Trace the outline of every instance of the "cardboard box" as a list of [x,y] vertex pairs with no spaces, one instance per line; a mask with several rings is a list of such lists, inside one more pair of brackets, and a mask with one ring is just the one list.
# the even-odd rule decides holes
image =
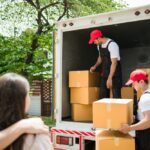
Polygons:
[[91,104],[95,101],[99,99],[99,94],[100,88],[94,87],[85,87],[83,88],[71,88],[70,90],[71,94],[71,98],[69,99],[71,99],[71,103],[87,104]]
[[91,105],[76,104],[72,104],[72,120],[75,121],[92,121],[92,105],[90,104]]
[[97,101],[93,103],[93,126],[96,128],[105,128],[114,129],[118,129],[120,128],[122,123],[124,123],[131,124],[133,121],[133,100],[131,99],[106,99],[106,98]]
[[[123,99],[134,99],[134,89],[131,87],[122,87],[121,90],[121,95]],[[111,98],[113,98],[112,93],[112,92],[111,90],[110,97]]]
[[96,134],[96,150],[135,150],[135,139],[128,134],[124,134],[119,132],[120,131],[98,131]]
[[96,72],[91,73],[90,71],[70,71],[69,74],[69,87],[99,87],[100,85],[100,73]]
[[131,87],[122,87],[121,91],[121,95],[123,99],[134,99],[134,89]]

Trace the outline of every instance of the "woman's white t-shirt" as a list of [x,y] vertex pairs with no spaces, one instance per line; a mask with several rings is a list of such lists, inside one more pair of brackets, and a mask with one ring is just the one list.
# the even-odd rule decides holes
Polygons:
[[45,134],[39,134],[35,135],[31,134],[28,134],[25,138],[24,144],[23,146],[23,150],[54,150],[52,143],[51,144],[50,139],[49,135]]

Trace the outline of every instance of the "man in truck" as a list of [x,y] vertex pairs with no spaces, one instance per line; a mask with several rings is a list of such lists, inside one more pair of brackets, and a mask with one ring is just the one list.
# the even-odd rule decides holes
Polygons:
[[124,133],[129,133],[127,132],[136,130],[136,142],[137,150],[150,150],[150,89],[148,86],[148,76],[146,72],[142,70],[133,70],[135,71],[131,72],[129,81],[125,84],[128,85],[132,84],[133,88],[138,92],[138,91],[142,91],[143,94],[141,96],[139,102],[138,100],[137,110],[137,114],[135,117],[137,121],[138,122],[132,125],[124,124],[123,124],[121,129],[119,130]]
[[97,48],[99,52],[99,55],[96,62],[90,69],[91,72],[95,71],[98,66],[101,65],[101,78],[100,89],[101,87],[100,94],[100,99],[105,98],[109,98],[110,96],[110,89],[112,89],[113,98],[121,98],[121,97],[122,77],[120,59],[119,47],[117,43],[111,39],[103,36],[103,34],[101,30],[96,30],[98,29],[94,30],[90,33],[90,37],[89,44],[93,44],[97,45]]

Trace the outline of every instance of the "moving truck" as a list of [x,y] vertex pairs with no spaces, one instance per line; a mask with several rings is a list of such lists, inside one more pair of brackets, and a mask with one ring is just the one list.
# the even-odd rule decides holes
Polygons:
[[[72,118],[70,99],[69,76],[69,71],[82,70],[88,70],[95,62],[98,56],[98,52],[94,44],[90,45],[88,44],[90,32],[94,29],[101,29],[105,36],[110,38],[117,42],[120,48],[121,61],[122,67],[122,71],[123,85],[128,79],[131,71],[137,68],[150,68],[150,5],[146,5],[141,7],[129,8],[117,11],[93,15],[84,17],[76,18],[58,22],[57,25],[58,30],[57,35],[55,39],[54,62],[54,90],[55,110],[54,110],[56,121],[56,126],[51,129],[51,138],[54,145],[55,149],[74,150],[94,150],[95,140],[95,130],[93,126],[92,122],[73,121]],[[96,114],[100,116],[104,114]]]

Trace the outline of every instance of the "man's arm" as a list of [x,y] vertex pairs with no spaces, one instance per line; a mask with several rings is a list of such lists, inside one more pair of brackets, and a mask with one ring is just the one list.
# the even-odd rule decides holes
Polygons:
[[128,124],[124,124],[120,130],[120,131],[124,133],[128,133],[130,131],[138,130],[142,130],[150,128],[150,109],[149,111],[143,112],[144,116],[144,119],[137,123],[129,126]]
[[117,62],[118,64],[117,58],[111,58],[111,62],[112,62],[110,67],[110,71],[107,81],[107,88],[112,88],[112,79],[116,70]]
[[144,115],[144,119],[139,122],[135,124],[130,126],[130,130],[143,130],[149,128],[150,128],[150,110],[148,111],[147,111],[143,113]]
[[95,62],[95,66],[94,64],[90,69],[90,73],[91,72],[95,71],[97,67],[101,64],[102,61],[100,55],[97,59],[96,64]]
[[0,132],[0,150],[2,150],[8,146],[12,143],[20,136],[25,133],[27,134],[31,133],[29,134],[37,134],[44,133],[48,133],[49,131],[48,127],[44,125],[43,121],[39,118],[30,118],[28,119],[23,119],[9,127],[8,128],[1,131]]

